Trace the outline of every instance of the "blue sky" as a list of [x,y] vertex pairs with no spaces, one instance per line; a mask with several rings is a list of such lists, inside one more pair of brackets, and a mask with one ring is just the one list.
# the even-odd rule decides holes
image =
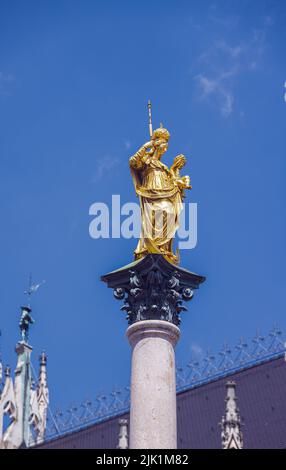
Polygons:
[[286,333],[285,300],[286,223],[285,216],[285,118],[284,83],[286,79],[285,46],[286,4],[282,1],[159,1],[155,2],[69,1],[12,1],[0,3],[0,193],[1,197],[0,266],[0,319],[3,360],[14,367],[16,358],[13,349],[18,337],[19,306],[23,303],[30,271],[36,281],[47,280],[33,298],[33,312],[36,322],[31,333],[34,366],[42,347],[48,352],[48,368],[52,409],[129,383],[130,349],[125,336],[126,320],[112,294],[100,280],[100,276],[131,261],[136,240],[115,239],[94,240],[89,237],[89,206],[97,201],[110,204],[112,194],[120,194],[122,202],[136,201],[127,159],[148,139],[146,100],[152,99],[154,126],[162,121],[172,134],[165,162],[169,165],[175,155],[182,152],[188,157],[186,172],[191,175],[193,189],[187,200],[198,203],[198,243],[195,249],[180,253],[183,266],[208,278],[197,293],[182,321],[182,335],[177,350],[178,363],[187,364],[192,352],[201,357],[209,347],[216,352],[225,341],[234,345],[241,335],[250,338],[259,330],[267,334],[275,321]]

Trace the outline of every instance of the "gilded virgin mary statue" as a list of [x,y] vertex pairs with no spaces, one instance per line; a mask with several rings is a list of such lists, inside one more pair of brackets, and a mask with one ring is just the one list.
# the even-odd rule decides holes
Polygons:
[[162,126],[151,133],[152,128],[149,121],[151,140],[143,145],[129,160],[130,167],[136,193],[140,199],[141,217],[141,232],[139,241],[134,253],[136,259],[140,259],[150,253],[163,255],[168,261],[175,264],[179,264],[179,254],[178,249],[175,254],[172,247],[175,234],[179,226],[179,218],[182,208],[182,202],[184,198],[184,189],[191,189],[189,176],[181,176],[180,171],[186,163],[186,157],[181,154],[175,157],[172,165],[169,169],[161,160],[168,148],[168,144],[170,136],[169,131]]

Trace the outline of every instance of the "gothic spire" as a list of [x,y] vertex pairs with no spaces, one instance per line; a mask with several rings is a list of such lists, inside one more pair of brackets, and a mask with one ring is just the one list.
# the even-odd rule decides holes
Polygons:
[[119,437],[117,449],[128,449],[128,420],[126,419],[119,419],[118,423],[119,425]]
[[[28,343],[28,336],[30,324],[35,323],[31,315],[30,298],[31,294],[37,290],[40,284],[32,285],[31,280],[27,293],[29,297],[28,305],[21,307],[21,316],[19,325],[21,333],[21,340],[16,344],[17,364],[13,382],[10,372],[10,368],[5,369],[5,383],[0,400],[0,448],[5,449],[14,449],[22,447],[28,447],[35,443],[34,435],[36,438],[36,442],[41,442],[44,438],[46,426],[46,417],[48,402],[48,393],[46,371],[46,356],[43,352],[40,358],[40,364],[39,383],[37,389],[33,386],[31,359],[32,348]],[[4,431],[4,421],[4,415],[9,415],[10,422]]]
[[40,365],[39,373],[39,377],[37,391],[37,396],[40,418],[40,422],[38,428],[37,443],[43,442],[45,435],[47,417],[47,413],[49,402],[49,392],[47,382],[47,354],[43,351],[39,358],[39,367]]
[[228,381],[226,384],[227,393],[226,402],[226,412],[222,419],[221,423],[222,431],[221,435],[222,439],[222,449],[243,449],[243,438],[241,430],[241,421],[238,408],[236,402],[237,401],[235,392],[236,386],[235,381]]

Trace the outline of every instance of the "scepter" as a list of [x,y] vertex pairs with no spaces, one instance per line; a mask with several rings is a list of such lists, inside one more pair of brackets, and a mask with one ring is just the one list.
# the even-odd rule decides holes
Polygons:
[[150,136],[151,138],[153,133],[152,126],[152,107],[151,102],[152,101],[148,100],[148,110],[149,126],[149,130]]

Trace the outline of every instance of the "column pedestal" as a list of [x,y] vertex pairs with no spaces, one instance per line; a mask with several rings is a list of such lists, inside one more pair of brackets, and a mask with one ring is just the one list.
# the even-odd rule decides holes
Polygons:
[[178,327],[171,323],[159,320],[145,320],[133,324],[127,329],[126,334],[132,348],[131,387],[130,430],[130,448],[137,449],[177,449],[176,398],[175,358],[174,349],[180,335],[180,331]]

